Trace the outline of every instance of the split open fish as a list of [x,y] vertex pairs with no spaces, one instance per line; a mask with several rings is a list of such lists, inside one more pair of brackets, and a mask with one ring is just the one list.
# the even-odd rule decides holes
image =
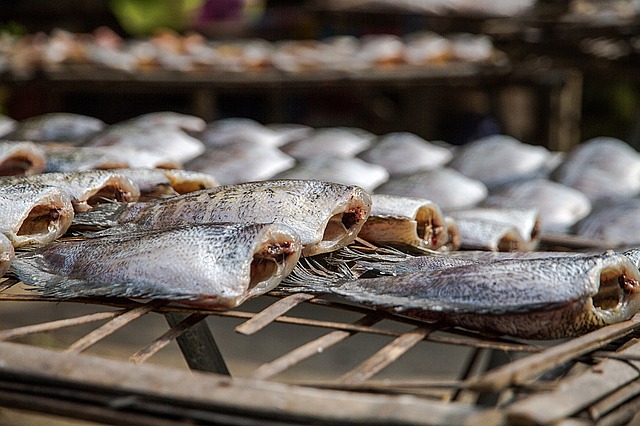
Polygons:
[[539,211],[541,222],[541,232],[566,233],[574,224],[588,215],[592,208],[591,203],[587,196],[573,188],[547,179],[539,178],[532,180],[518,183],[500,188],[500,190],[491,193],[484,203],[486,206],[502,208],[516,206],[523,208],[534,208]]
[[19,121],[16,128],[8,137],[15,140],[44,141],[70,141],[83,139],[92,135],[96,134],[104,129],[106,125],[102,120],[84,115],[71,113],[56,112],[39,115]]
[[205,130],[200,133],[198,137],[206,146],[211,148],[224,146],[232,143],[243,142],[247,142],[262,146],[275,148],[280,146],[287,142],[289,138],[286,133],[277,131],[269,128],[254,120],[246,118],[227,118],[214,121],[209,124]]
[[165,195],[171,195],[184,194],[218,186],[218,181],[212,176],[208,174],[187,170],[175,170],[151,168],[124,168],[120,169],[114,169],[114,171],[129,178],[140,190],[140,200],[143,201],[148,198]]
[[168,126],[142,127],[127,122],[110,126],[103,132],[90,138],[85,145],[96,147],[110,146],[136,149],[149,151],[162,155],[165,161],[182,164],[197,157],[205,151],[205,147],[201,141],[174,127]]
[[608,252],[596,255],[575,255],[489,262],[473,262],[441,269],[411,272],[402,275],[352,279],[341,282],[327,280],[325,274],[314,274],[301,267],[292,272],[292,283],[305,291],[319,291],[343,296],[350,301],[371,306],[405,316],[443,323],[478,331],[529,339],[556,339],[576,336],[606,325],[630,319],[640,308],[640,273],[628,254]]
[[43,244],[50,242],[64,234],[72,223],[74,212],[70,198],[60,189],[48,186],[33,184],[28,184],[0,186],[0,234],[4,234],[16,248],[30,245]]
[[535,249],[540,240],[541,219],[537,209],[503,208],[473,208],[465,210],[453,211],[448,213],[456,223],[460,232],[461,248],[468,249],[482,249],[496,251],[527,251]]
[[640,191],[640,154],[624,141],[615,138],[605,137],[599,137],[583,142],[571,151],[565,160],[553,174],[554,179],[563,184],[581,191],[593,202],[606,198],[616,198],[636,196]]
[[544,147],[525,144],[514,138],[504,135],[493,135],[468,143],[456,151],[455,158],[451,161],[450,166],[469,177],[481,181],[490,188],[514,182],[521,181],[548,174],[547,164],[552,160],[552,155],[549,150]]
[[368,217],[371,207],[371,198],[362,188],[327,182],[308,180],[272,180],[215,187],[161,200],[126,204],[111,203],[77,218],[76,224],[84,226],[128,226],[134,229],[157,229],[192,224],[219,222],[236,222],[285,223],[300,235],[304,255],[312,255],[336,250],[352,242]]
[[222,185],[269,179],[278,173],[293,167],[295,160],[291,157],[276,148],[262,145],[252,142],[240,141],[216,148],[208,148],[204,154],[184,165],[186,169],[209,174],[215,177]]
[[136,232],[76,240],[54,242],[30,252],[20,253],[13,261],[12,268],[21,280],[46,296],[69,298],[102,296],[111,297],[137,297],[176,300],[199,306],[217,308],[232,308],[251,298],[271,290],[291,271],[300,256],[301,245],[295,232],[283,224],[208,224],[168,229]]
[[620,246],[626,246],[640,244],[640,200],[636,198],[628,198],[630,199],[617,200],[611,203],[607,202],[596,203],[591,213],[574,226],[574,233],[580,236],[605,244],[612,244]]
[[368,148],[371,144],[375,136],[370,133],[360,129],[336,127],[317,129],[307,138],[297,141],[291,142],[281,147],[284,152],[298,160],[306,160],[315,158],[321,156],[328,156],[349,158],[354,156]]
[[45,168],[45,155],[42,149],[33,142],[25,141],[0,141],[0,176],[13,176],[32,175],[42,172]]
[[46,166],[44,171],[50,173],[59,172],[63,173],[98,169],[111,169],[127,167],[129,162],[119,156],[111,153],[103,148],[95,147],[78,147],[59,144],[52,144],[50,145],[45,145],[44,148],[46,155]]
[[375,188],[374,192],[385,194],[416,197],[430,200],[438,204],[443,211],[472,207],[484,200],[488,194],[488,189],[482,182],[467,177],[453,169],[446,167],[405,175],[391,177],[387,182]]
[[380,194],[373,194],[371,198],[372,202],[371,213],[357,236],[377,245],[394,245],[434,249],[438,249],[447,242],[449,238],[444,217],[438,205],[428,200],[409,197],[404,197]]
[[45,185],[59,188],[69,196],[76,212],[85,211],[98,204],[115,201],[125,202],[137,200],[140,194],[138,187],[128,178],[113,171],[101,170],[92,170],[70,173],[44,173],[31,176],[17,177],[8,177],[0,178],[0,186],[28,184]]
[[18,121],[4,114],[0,114],[0,137],[4,137],[12,132],[16,129]]
[[158,127],[164,127],[173,128],[189,132],[198,132],[203,131],[206,127],[206,122],[201,118],[193,115],[183,114],[171,111],[157,111],[159,112],[146,113],[126,121],[126,123],[145,128]]
[[311,158],[300,162],[293,167],[274,176],[277,179],[311,179],[335,182],[347,185],[356,185],[368,191],[372,190],[388,180],[389,174],[384,167],[366,162],[357,158],[350,158],[327,156],[320,156],[315,158]]
[[443,166],[452,159],[452,155],[451,151],[443,147],[431,143],[412,133],[406,132],[397,132],[382,136],[375,141],[370,148],[365,151],[358,154],[358,157],[370,163],[382,166],[392,175],[407,174],[438,168]]

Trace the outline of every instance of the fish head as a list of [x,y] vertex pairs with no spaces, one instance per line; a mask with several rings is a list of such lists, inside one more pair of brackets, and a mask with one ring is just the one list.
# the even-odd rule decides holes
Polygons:
[[126,202],[139,200],[140,192],[139,187],[129,178],[123,175],[107,172],[102,175],[98,175],[93,180],[90,175],[91,171],[86,174],[89,176],[88,182],[82,193],[74,202],[74,208],[76,212],[87,211],[96,205],[108,202]]
[[622,255],[612,255],[604,258],[602,266],[592,270],[597,276],[597,291],[591,295],[590,300],[593,307],[592,311],[598,322],[605,325],[629,319],[640,310],[640,273],[638,269],[630,259]]
[[370,214],[372,202],[370,196],[364,189],[357,187],[351,187],[351,193],[340,201],[336,205],[327,221],[323,231],[322,239],[318,242],[306,245],[303,250],[303,255],[307,256],[334,251],[345,246],[354,241]]

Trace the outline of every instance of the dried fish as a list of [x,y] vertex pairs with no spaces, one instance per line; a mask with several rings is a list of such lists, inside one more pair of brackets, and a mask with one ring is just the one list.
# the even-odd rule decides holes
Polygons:
[[540,178],[529,181],[518,183],[504,187],[493,193],[485,200],[484,205],[494,207],[501,207],[518,206],[524,208],[534,208],[539,211],[541,222],[541,231],[561,233],[567,232],[574,224],[589,214],[591,210],[591,203],[585,195],[577,190],[559,183],[545,179]]
[[12,132],[16,129],[18,121],[4,114],[0,114],[0,137],[4,137]]
[[129,123],[123,123],[109,126],[106,130],[88,140],[86,146],[98,147],[111,146],[122,148],[130,148],[152,152],[163,155],[164,161],[182,164],[197,157],[205,151],[205,146],[197,139],[176,128],[166,126],[142,127]]
[[428,200],[409,197],[404,197],[380,194],[371,195],[372,204],[371,213],[357,236],[377,245],[397,245],[433,249],[437,249],[446,243],[448,239],[444,217],[438,205]]
[[369,215],[371,204],[371,198],[362,188],[312,180],[271,180],[215,187],[162,200],[127,204],[111,203],[77,218],[77,224],[87,226],[109,226],[128,225],[135,229],[154,229],[215,222],[236,222],[283,223],[289,226],[300,235],[304,255],[311,255],[336,250],[352,242],[355,238]]
[[640,244],[640,199],[631,198],[616,201],[612,203],[604,202],[595,204],[592,212],[586,217],[575,225],[574,232],[578,235],[597,241],[603,241],[609,244],[615,244],[621,246],[626,246]]
[[281,147],[284,152],[298,160],[305,160],[312,159],[322,156],[326,156],[350,158],[367,149],[371,144],[375,136],[372,134],[361,129],[340,127],[325,128],[317,129],[308,138],[289,143]]
[[46,166],[44,171],[49,173],[58,172],[72,172],[99,169],[110,169],[127,167],[129,163],[119,156],[113,154],[103,148],[93,147],[77,147],[57,144],[45,145],[44,148],[46,155]]
[[432,144],[412,133],[406,132],[397,132],[388,134],[380,137],[370,148],[358,155],[358,157],[370,163],[377,164],[385,167],[391,175],[408,174],[438,168],[449,162],[452,158],[452,153],[448,149]]
[[368,191],[372,190],[381,184],[387,181],[389,174],[382,166],[368,163],[357,158],[348,158],[325,156],[321,156],[299,162],[297,165],[274,176],[277,179],[311,179],[329,181],[349,185],[354,185],[359,186]]
[[0,176],[16,176],[37,174],[43,171],[45,167],[45,155],[42,149],[32,142],[24,141],[0,141]]
[[461,245],[461,240],[460,231],[457,225],[455,220],[449,216],[445,216],[444,219],[445,219],[446,237],[444,244],[438,249],[441,251],[454,251],[460,249]]
[[294,289],[319,291],[340,295],[353,302],[365,304],[414,318],[437,321],[478,331],[530,339],[555,339],[576,336],[606,325],[630,319],[640,308],[640,273],[628,255],[609,252],[596,255],[576,255],[488,262],[472,262],[443,269],[412,272],[397,276],[353,279],[343,282],[325,279],[323,274],[314,274],[298,267],[293,273]]
[[203,131],[206,127],[206,122],[200,117],[169,111],[160,111],[145,114],[138,116],[126,121],[126,123],[134,125],[138,127],[147,128],[160,127],[167,128],[172,128],[189,132],[198,132]]
[[488,194],[488,188],[481,182],[467,177],[452,168],[440,168],[432,170],[394,177],[374,190],[376,193],[414,197],[431,200],[440,206],[444,211],[472,207],[485,199]]
[[70,173],[44,173],[32,176],[0,178],[0,186],[27,184],[45,185],[59,188],[69,196],[76,212],[85,211],[100,203],[116,201],[126,202],[137,200],[140,194],[138,187],[128,178],[113,171],[98,170]]
[[217,308],[229,308],[237,306],[246,300],[271,290],[291,271],[300,256],[301,246],[298,236],[287,226],[280,224],[210,224],[159,230],[152,230],[84,239],[55,242],[31,252],[21,253],[14,259],[12,267],[23,282],[34,287],[44,295],[63,298],[97,296],[120,297],[144,297],[184,301],[193,305]]
[[581,191],[593,202],[606,198],[615,198],[635,196],[640,192],[640,154],[627,144],[619,139],[604,137],[587,140],[574,149],[554,173],[554,179],[563,184]]
[[74,216],[73,206],[70,199],[62,190],[53,187],[35,184],[24,184],[20,185],[8,185],[0,186],[0,234],[4,234],[15,247],[23,247],[28,245],[43,244],[50,242],[64,234],[71,224]]
[[141,197],[140,200],[144,200],[144,197],[152,197],[164,195],[170,195],[183,194],[209,188],[218,187],[218,182],[213,176],[203,173],[186,170],[174,170],[143,168],[124,168],[122,169],[115,169],[114,171],[129,178],[140,190]]
[[207,126],[207,128],[198,136],[207,147],[221,147],[232,143],[243,142],[247,142],[273,148],[281,146],[288,141],[287,134],[269,128],[252,119],[242,118],[228,118],[215,121]]
[[83,139],[92,135],[96,134],[105,128],[105,123],[101,120],[96,118],[78,114],[57,112],[44,114],[32,117],[18,122],[17,128],[7,136],[11,139],[18,140],[41,141],[69,141]]
[[475,141],[463,146],[457,152],[449,166],[471,178],[479,180],[491,188],[502,185],[525,180],[540,176],[547,175],[550,171],[547,166],[554,156],[544,147],[525,144],[512,137],[504,135],[493,135]]
[[15,255],[15,252],[13,246],[6,236],[0,233],[0,277],[2,277],[9,267]]
[[[471,249],[485,249],[495,251],[526,251],[533,250],[540,241],[540,217],[537,209],[503,208],[473,208],[473,209],[453,211],[449,213],[456,223],[459,229],[462,248]],[[513,231],[514,227],[517,234],[516,236]]]
[[290,168],[295,164],[295,160],[276,148],[262,145],[252,142],[240,141],[216,148],[210,148],[202,155],[185,165],[186,169],[209,174],[213,176],[222,184],[231,184],[268,179],[281,172]]

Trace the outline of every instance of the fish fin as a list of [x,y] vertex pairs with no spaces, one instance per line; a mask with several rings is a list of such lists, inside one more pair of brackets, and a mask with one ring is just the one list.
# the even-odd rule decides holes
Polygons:
[[53,273],[48,270],[47,265],[42,256],[34,252],[25,252],[16,257],[11,264],[9,273],[16,277],[32,290],[44,296],[64,299],[90,297],[124,297],[157,298],[172,300],[195,300],[200,296],[193,294],[178,293],[160,285],[154,285],[150,283],[102,282],[93,279],[89,280],[74,278]]
[[304,258],[299,260],[291,273],[281,282],[280,287],[286,291],[294,293],[298,292],[327,293],[331,291],[331,287],[340,283],[357,279],[358,275],[344,263],[340,264],[336,263],[335,267],[330,269],[317,260],[309,258]]
[[79,212],[75,215],[71,226],[76,229],[98,229],[112,227],[118,224],[117,219],[129,205],[129,203],[111,202],[97,205],[85,212]]

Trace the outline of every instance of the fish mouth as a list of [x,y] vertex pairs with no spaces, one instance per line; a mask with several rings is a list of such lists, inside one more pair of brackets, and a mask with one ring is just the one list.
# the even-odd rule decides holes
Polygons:
[[497,244],[497,250],[501,252],[507,252],[520,251],[524,246],[522,238],[517,231],[512,231],[504,234],[499,240]]
[[290,273],[293,269],[301,254],[302,247],[298,237],[289,233],[285,233],[271,230],[267,241],[258,246],[253,255],[250,267],[250,281],[247,290],[245,299],[257,296],[266,292],[274,288],[284,277]]
[[371,201],[369,196],[362,190],[361,194],[353,194],[346,205],[342,205],[335,209],[328,221],[323,232],[322,240],[316,244],[308,245],[303,249],[303,255],[308,256],[332,251],[342,247],[353,241],[366,221],[369,215],[371,207]]
[[420,207],[417,212],[415,219],[417,223],[417,234],[420,239],[426,242],[428,247],[431,248],[436,249],[442,246],[447,238],[447,228],[443,217],[436,209],[425,207]]
[[30,157],[21,155],[17,155],[12,157],[8,158],[0,163],[0,176],[21,176],[26,175],[31,173],[35,166],[34,162]]
[[80,200],[75,206],[76,211],[86,211],[97,205],[110,202],[123,202],[136,201],[139,197],[140,193],[138,188],[131,181],[127,182],[121,179],[112,178],[110,179],[96,190],[89,193],[84,202]]
[[72,221],[73,217],[73,209],[62,204],[52,203],[47,204],[39,204],[30,209],[25,217],[22,221],[15,235],[15,239],[14,243],[16,247],[21,247],[35,243],[45,243],[66,232]]
[[590,297],[596,313],[608,324],[615,321],[620,321],[622,317],[630,317],[640,309],[640,273],[636,267],[627,259],[621,256],[613,259],[603,267],[599,274],[599,285],[597,293]]

